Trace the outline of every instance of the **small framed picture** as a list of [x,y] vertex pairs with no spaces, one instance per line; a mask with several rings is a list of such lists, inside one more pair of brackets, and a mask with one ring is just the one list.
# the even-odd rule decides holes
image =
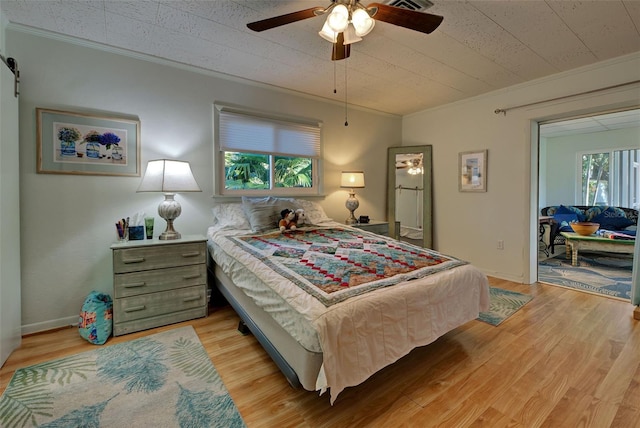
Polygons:
[[36,108],[37,130],[37,173],[119,176],[140,176],[140,124],[138,120],[118,117],[100,116],[91,114]]
[[459,152],[459,192],[487,192],[487,160],[488,150],[480,150],[478,151]]

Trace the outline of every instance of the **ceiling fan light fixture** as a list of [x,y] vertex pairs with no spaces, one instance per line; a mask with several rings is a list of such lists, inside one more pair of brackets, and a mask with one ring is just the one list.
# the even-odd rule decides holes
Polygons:
[[327,22],[326,21],[321,30],[318,34],[324,39],[332,43],[336,43],[337,39],[337,37],[339,33],[333,31],[329,26]]
[[362,39],[357,33],[357,32],[353,24],[349,24],[344,32],[344,44],[347,45],[361,41]]
[[349,12],[346,6],[342,4],[337,4],[333,9],[327,18],[326,23],[334,32],[338,33],[343,32],[347,28],[349,21]]
[[355,33],[361,37],[366,35],[373,29],[375,24],[375,20],[370,17],[368,12],[364,9],[359,8],[352,12],[352,18],[351,22],[355,28]]

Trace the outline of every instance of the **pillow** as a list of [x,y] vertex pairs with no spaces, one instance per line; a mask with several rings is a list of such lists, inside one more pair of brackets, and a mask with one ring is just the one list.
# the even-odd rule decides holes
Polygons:
[[587,217],[584,212],[580,209],[572,206],[567,206],[561,205],[555,210],[555,213],[551,215],[560,214],[576,214],[577,218],[577,221],[585,221]]
[[554,220],[558,223],[560,231],[573,231],[569,223],[576,221],[578,221],[578,217],[576,213],[557,214],[557,213],[553,215]]
[[634,222],[626,218],[624,211],[613,207],[608,207],[603,211],[599,214],[593,217],[591,221],[600,224],[600,229],[611,230],[621,230],[625,228],[634,224]]
[[214,217],[214,225],[221,229],[251,229],[248,219],[244,212],[242,203],[224,203],[220,204],[217,204],[211,209]]
[[295,203],[299,204],[300,208],[304,209],[307,223],[317,225],[326,222],[332,221],[332,219],[327,216],[323,208],[317,203],[309,200],[297,199]]
[[107,294],[96,291],[92,291],[86,298],[82,306],[79,319],[79,332],[82,337],[91,343],[103,345],[112,333],[112,308],[113,306],[111,297]]
[[251,230],[255,232],[261,232],[276,228],[281,217],[281,211],[285,208],[289,208],[286,200],[270,197],[256,198],[242,197],[243,210],[249,221]]

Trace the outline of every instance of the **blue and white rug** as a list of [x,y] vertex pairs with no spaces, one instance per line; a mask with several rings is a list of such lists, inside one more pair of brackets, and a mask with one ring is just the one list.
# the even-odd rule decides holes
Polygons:
[[533,298],[533,296],[509,290],[494,287],[490,287],[490,306],[489,311],[480,313],[478,320],[488,323],[495,326],[500,324],[515,313]]
[[538,273],[538,281],[561,286],[629,301],[632,282],[632,275],[633,255],[601,252],[591,252],[583,251],[578,254],[578,266],[572,266],[571,261],[563,254],[539,262]]
[[20,369],[15,372],[6,390],[0,398],[0,424],[3,428],[18,427],[246,427],[235,405],[192,327],[186,326],[123,343],[98,348],[94,350]]

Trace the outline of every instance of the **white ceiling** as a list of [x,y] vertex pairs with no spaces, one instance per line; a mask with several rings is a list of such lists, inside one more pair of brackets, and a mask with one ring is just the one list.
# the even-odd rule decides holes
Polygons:
[[439,28],[429,35],[379,22],[363,41],[352,45],[351,56],[347,61],[330,61],[331,44],[317,36],[325,18],[316,17],[259,33],[248,30],[246,23],[315,6],[328,6],[331,0],[272,0],[268,1],[236,0],[138,0],[0,0],[0,8],[11,23],[91,41],[304,93],[344,102],[346,81],[348,103],[393,114],[403,115],[604,60],[640,51],[640,0],[573,1],[569,0],[497,0],[481,1],[436,0],[428,12],[445,17]]
[[[640,130],[640,110],[639,109],[629,110],[566,120],[541,125],[540,130],[540,136],[548,138],[579,134],[602,132],[631,127],[636,127]],[[637,136],[640,138],[640,132]],[[640,145],[639,139],[638,145]]]

